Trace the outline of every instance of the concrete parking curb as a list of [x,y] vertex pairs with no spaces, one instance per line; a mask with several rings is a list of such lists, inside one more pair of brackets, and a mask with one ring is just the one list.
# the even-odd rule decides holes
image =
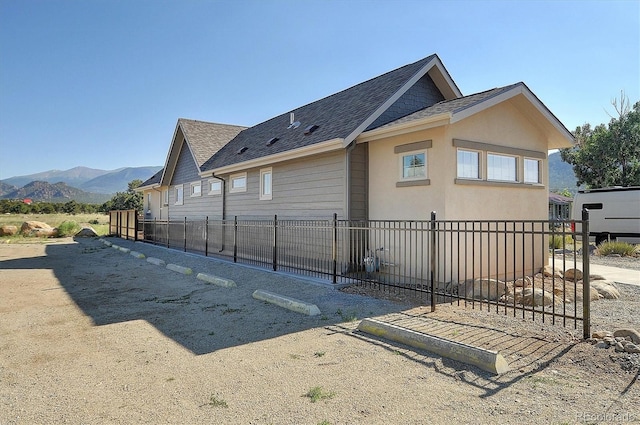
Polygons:
[[458,361],[476,366],[483,370],[496,374],[501,374],[507,372],[509,368],[508,364],[502,355],[497,352],[483,349],[458,342],[447,340],[442,338],[421,333],[405,328],[373,319],[363,319],[358,327],[358,330],[373,335],[416,348],[421,349]]
[[287,309],[296,312],[311,316],[315,316],[320,314],[320,311],[316,305],[292,298],[262,290],[256,290],[253,294],[253,298],[271,303]]
[[170,270],[178,272],[186,275],[190,275],[194,273],[193,272],[191,268],[185,267],[170,263],[166,265],[166,268]]
[[131,251],[130,254],[131,255],[135,257],[135,258],[144,259],[146,256],[142,253],[135,251]]
[[126,253],[130,253],[131,250],[128,248],[123,247],[119,247],[119,250],[122,252]]
[[236,283],[232,280],[221,278],[216,276],[210,275],[203,273],[199,273],[196,277],[198,279],[218,286],[227,287],[237,287]]
[[152,257],[148,257],[147,260],[149,263],[160,266],[165,266],[166,264],[164,260]]

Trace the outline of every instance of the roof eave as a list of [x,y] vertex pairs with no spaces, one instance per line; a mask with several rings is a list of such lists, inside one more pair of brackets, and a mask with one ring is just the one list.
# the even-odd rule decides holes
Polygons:
[[211,169],[199,172],[199,177],[210,177],[214,175],[219,175],[242,171],[253,168],[262,167],[285,161],[337,150],[343,149],[343,139],[337,138],[296,149],[282,152],[245,161],[221,167]]
[[451,114],[447,112],[398,124],[394,125],[386,126],[364,132],[357,137],[356,142],[361,143],[370,142],[381,139],[418,131],[425,130],[449,124],[451,119]]

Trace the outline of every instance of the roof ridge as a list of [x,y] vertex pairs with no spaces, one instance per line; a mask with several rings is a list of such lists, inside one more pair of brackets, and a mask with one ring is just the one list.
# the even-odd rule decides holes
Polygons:
[[222,123],[206,121],[194,119],[184,118],[178,118],[178,122],[190,122],[207,124],[225,126],[232,127],[236,127],[245,129],[250,127],[241,125],[231,124]]

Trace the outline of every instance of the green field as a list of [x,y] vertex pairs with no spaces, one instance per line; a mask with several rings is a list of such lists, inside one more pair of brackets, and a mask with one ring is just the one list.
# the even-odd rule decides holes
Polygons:
[[[9,225],[16,225],[19,230],[23,222],[30,221],[38,221],[43,222],[52,227],[57,227],[64,222],[75,222],[81,227],[90,227],[94,229],[98,235],[103,236],[108,234],[109,230],[109,215],[99,213],[89,214],[71,214],[59,213],[57,214],[8,214],[0,215],[0,226]],[[28,242],[35,238],[29,238],[15,235],[17,236],[6,236],[0,238],[4,242],[18,242],[23,241]]]

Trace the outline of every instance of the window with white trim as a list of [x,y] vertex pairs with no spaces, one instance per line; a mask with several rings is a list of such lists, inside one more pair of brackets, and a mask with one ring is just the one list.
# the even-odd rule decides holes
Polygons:
[[496,154],[492,153],[487,153],[487,180],[495,181],[516,182],[517,180],[517,158],[513,156]]
[[162,194],[163,200],[163,204],[164,206],[168,206],[169,202],[169,190],[167,189],[163,189]]
[[184,190],[183,185],[178,185],[174,187],[175,193],[175,205],[183,205],[184,201]]
[[272,168],[260,169],[260,200],[272,200]]
[[222,193],[222,182],[219,180],[215,179],[211,179],[210,181],[209,179],[209,189],[208,194],[211,195],[217,195]]
[[426,179],[427,175],[426,156],[426,151],[421,151],[419,152],[415,152],[407,153],[401,156],[401,180],[413,180]]
[[524,183],[532,184],[536,184],[541,183],[540,168],[540,160],[532,159],[528,158],[524,158],[524,167],[523,165],[524,173]]
[[480,170],[480,153],[481,152],[461,149],[457,149],[457,178],[474,179],[481,179]]
[[229,192],[232,193],[242,192],[246,192],[247,188],[247,172],[243,173],[235,174],[230,176],[230,183]]
[[195,182],[190,184],[190,196],[193,197],[197,197],[201,196],[202,191],[201,188],[201,182]]

